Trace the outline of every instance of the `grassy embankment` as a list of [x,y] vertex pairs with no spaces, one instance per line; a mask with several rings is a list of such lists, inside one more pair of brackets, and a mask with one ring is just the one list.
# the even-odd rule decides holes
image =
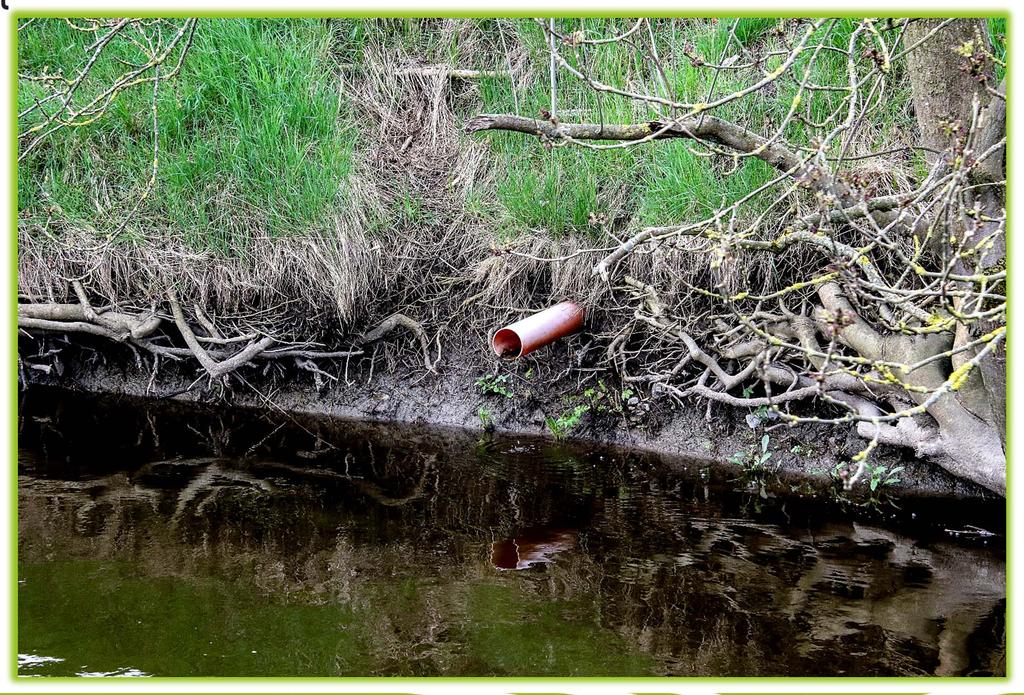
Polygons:
[[[758,160],[724,161],[703,156],[681,140],[602,152],[566,147],[546,148],[530,137],[501,133],[467,136],[458,131],[464,120],[479,112],[514,112],[535,116],[550,105],[543,32],[529,20],[206,20],[201,21],[181,75],[161,85],[158,97],[159,165],[155,188],[130,220],[124,217],[145,188],[152,159],[151,90],[145,87],[123,92],[106,115],[90,125],[60,131],[19,167],[20,240],[34,248],[23,263],[23,292],[55,285],[54,276],[75,264],[76,248],[101,239],[107,257],[122,253],[147,267],[147,287],[178,278],[184,267],[221,312],[257,298],[276,303],[310,273],[308,302],[335,306],[344,320],[353,317],[373,286],[375,301],[413,302],[388,260],[425,245],[432,249],[417,278],[432,299],[458,288],[460,299],[473,294],[493,244],[532,239],[579,245],[622,236],[643,226],[692,220],[770,180],[771,168]],[[792,27],[772,19],[740,19],[730,44],[734,20],[683,19],[658,23],[655,35],[670,90],[691,100],[707,96],[713,72],[692,66],[686,48],[717,61],[744,49],[779,46]],[[19,73],[77,71],[92,37],[56,20],[37,20],[19,32]],[[562,120],[624,122],[658,117],[653,109],[596,93],[563,73],[558,86]],[[584,59],[600,80],[657,91],[659,79],[647,55],[620,44],[586,49]],[[795,87],[790,84],[751,97],[718,113],[767,134],[791,106]],[[911,122],[906,80],[896,78],[897,88],[858,146],[884,148],[906,141]],[[399,80],[392,68],[411,63],[498,70],[498,76],[436,85]],[[399,111],[410,94],[424,102],[409,112],[427,123],[411,124],[409,152],[384,142],[371,104]],[[127,41],[103,57],[80,92],[85,99],[137,57]],[[443,160],[439,140],[462,152],[480,151],[468,181],[459,181],[458,162],[431,179],[419,171],[425,160]],[[816,82],[841,86],[847,81],[843,55],[825,52],[813,66]],[[813,116],[825,119],[839,104],[841,92],[819,91],[809,95]],[[715,85],[716,96],[748,83],[755,71],[722,72]],[[292,245],[277,259],[291,268],[288,273],[254,269],[282,242]],[[560,20],[561,30],[608,31],[607,20]],[[19,110],[41,93],[39,83],[19,80]],[[826,40],[844,47],[854,22],[842,19]],[[234,281],[249,288],[248,295],[208,289],[207,284]],[[914,162],[895,158],[883,178],[913,172]],[[110,299],[132,302],[131,287],[119,298],[116,280],[98,289]],[[461,246],[441,268],[434,263],[454,235]],[[792,122],[785,133],[796,144],[808,142],[801,125]],[[162,266],[158,249],[171,244],[180,257]],[[107,274],[135,283],[128,262]],[[198,255],[182,262],[180,253],[197,253],[213,272],[197,273]],[[504,295],[507,304],[528,305],[538,297]],[[317,254],[301,256],[304,238]],[[557,294],[558,283],[550,280],[542,288]],[[366,266],[382,266],[376,280]],[[589,269],[592,256],[576,265]]]
[[[388,35],[364,20],[305,20],[202,20],[182,76],[162,86],[158,105],[161,153],[157,190],[125,232],[128,237],[139,231],[183,233],[194,246],[228,253],[245,242],[244,228],[277,235],[307,232],[330,219],[342,204],[362,126],[355,121],[350,97],[339,88],[339,66],[350,67],[367,43]],[[543,150],[535,141],[513,135],[494,135],[491,150],[500,176],[493,190],[476,193],[480,211],[512,222],[515,227],[559,234],[587,231],[597,218],[637,214],[641,223],[669,223],[707,212],[721,200],[732,201],[769,178],[766,164],[750,160],[730,176],[722,176],[709,160],[695,156],[684,142],[603,153],[567,148]],[[101,231],[120,222],[120,214],[145,183],[152,154],[147,89],[135,89],[120,95],[106,117],[87,127],[62,132],[19,173],[19,212],[33,218],[56,206],[65,221]],[[541,30],[528,20],[504,20],[505,45],[527,48],[533,73],[526,88],[513,89],[505,76],[483,78],[479,90],[480,111],[537,114],[549,104]],[[72,75],[92,37],[54,20],[34,23],[19,35],[19,72],[32,74],[44,67]],[[566,120],[626,121],[652,116],[619,99],[602,98],[582,84],[565,78],[558,89]],[[464,55],[456,36],[442,47],[419,22],[409,20],[396,31],[403,53],[424,58],[448,58],[455,66],[506,68],[504,55]],[[665,55],[689,41],[702,55],[722,56],[732,19],[715,22],[682,19],[660,38]],[[610,84],[655,80],[647,56],[616,46],[594,51],[592,69]],[[707,71],[693,68],[684,56],[675,57],[667,74],[677,94],[695,95],[707,92]],[[82,92],[99,89],[115,76],[119,60],[133,60],[131,46],[118,43]],[[784,94],[745,103],[741,113],[754,124],[779,115],[788,105]],[[744,18],[735,34],[746,45],[766,38],[776,21]],[[27,107],[39,90],[23,80],[18,108]],[[822,67],[835,72],[827,81],[842,83],[844,66],[834,61]],[[416,217],[415,202],[396,201],[404,215]],[[483,34],[498,33],[495,21],[475,22]],[[723,77],[716,88],[722,94],[741,82]],[[821,94],[823,117],[835,95]],[[587,20],[588,29],[599,31],[605,20]],[[832,41],[842,46],[849,31],[838,31]]]
[[[355,133],[344,113],[346,105],[329,73],[333,37],[329,27],[317,21],[202,20],[181,75],[161,85],[158,103],[160,150],[157,186],[135,219],[124,227],[125,242],[149,232],[180,234],[194,247],[229,254],[244,241],[245,227],[275,235],[311,231],[339,201],[338,194],[350,172]],[[145,186],[152,158],[151,95],[149,88],[133,88],[120,95],[105,116],[89,126],[60,131],[40,153],[19,169],[19,212],[33,219],[54,211],[65,223],[104,232],[117,226]],[[31,25],[19,34],[19,72],[37,75],[45,66],[68,75],[74,74],[94,36],[75,30],[58,19]],[[137,50],[128,42],[114,42],[83,91],[96,94],[124,71],[118,60],[137,60]],[[29,106],[42,88],[24,80],[19,86],[19,110]]]

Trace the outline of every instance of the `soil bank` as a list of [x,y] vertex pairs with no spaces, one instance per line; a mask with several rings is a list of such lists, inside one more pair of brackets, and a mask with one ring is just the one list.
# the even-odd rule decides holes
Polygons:
[[[548,418],[557,418],[584,404],[588,408],[566,437],[575,441],[631,448],[659,454],[683,473],[738,479],[772,494],[797,494],[862,503],[874,496],[887,502],[908,498],[941,498],[996,502],[1000,499],[978,486],[952,477],[939,468],[902,451],[881,447],[872,454],[872,466],[902,467],[897,480],[872,493],[867,479],[861,479],[852,490],[845,490],[837,473],[866,443],[845,428],[803,424],[792,427],[767,420],[755,426],[741,411],[723,408],[708,412],[705,405],[650,401],[628,406],[618,387],[577,368],[554,374],[542,365],[566,365],[569,356],[555,346],[549,360],[511,368],[495,364],[495,371],[508,376],[499,382],[510,395],[487,393],[480,376],[495,384],[476,354],[451,355],[432,373],[399,362],[367,367],[364,360],[335,380],[296,370],[281,376],[251,370],[227,386],[210,382],[191,367],[164,365],[155,376],[149,364],[108,352],[100,359],[95,352],[70,347],[60,369],[21,371],[28,388],[37,383],[79,391],[212,404],[225,407],[271,409],[288,414],[320,415],[351,420],[402,423],[463,430],[482,437],[491,432],[528,436],[551,436]],[[766,433],[771,459],[765,470],[753,474],[735,461],[737,455],[758,453]]]

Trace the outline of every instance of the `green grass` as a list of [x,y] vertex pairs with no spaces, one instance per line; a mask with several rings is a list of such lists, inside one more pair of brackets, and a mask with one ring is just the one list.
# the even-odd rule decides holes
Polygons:
[[[332,26],[322,20],[201,19],[181,76],[161,86],[158,98],[160,156],[156,189],[127,228],[179,231],[200,247],[213,247],[227,253],[243,249],[249,233],[282,234],[326,224],[338,208],[350,168],[356,131],[344,118],[345,107],[332,74]],[[56,206],[66,220],[105,231],[117,227],[147,182],[152,155],[151,86],[143,85],[121,94],[105,117],[89,126],[61,131],[19,168],[20,212],[41,217]],[[37,73],[43,66],[73,74],[82,62],[91,35],[75,31],[59,20],[38,20],[19,34],[19,71]],[[125,42],[96,66],[94,80],[82,87],[83,96],[90,98],[122,68],[114,59],[139,60],[138,52]],[[36,90],[22,80],[19,109],[30,104]]]
[[735,20],[735,36],[744,46],[748,46],[758,39],[764,36],[767,32],[778,24],[778,20],[774,18],[764,17],[744,17]]
[[[497,197],[512,229],[543,229],[555,235],[596,232],[595,218],[634,226],[678,223],[711,213],[722,203],[730,204],[771,180],[776,173],[762,161],[746,160],[734,168],[695,154],[692,144],[679,141],[650,143],[629,148],[597,152],[564,148],[543,148],[533,139],[515,134],[491,133],[487,141],[500,164]],[[775,48],[781,39],[773,32],[780,22],[773,18],[663,20],[658,28],[658,50],[666,65],[666,77],[674,98],[692,102],[712,100],[745,86],[762,74],[750,70],[721,73],[712,91],[712,72],[693,66],[685,54],[688,47],[716,62],[735,54],[762,42]],[[558,80],[559,107],[566,121],[634,122],[659,116],[654,110],[639,108],[626,100],[594,92],[585,84],[562,72]],[[576,61],[598,79],[608,84],[643,84],[650,93],[658,90],[658,78],[645,54],[620,44],[586,48]],[[773,125],[784,118],[797,92],[791,81],[782,85],[776,94],[753,94],[717,113],[767,135],[774,134]],[[548,107],[550,87],[546,71],[537,70],[541,78],[513,97],[506,81],[498,77],[481,83],[482,112],[514,112],[537,116]],[[905,85],[892,97],[880,101],[875,120],[884,125],[873,137],[878,148],[889,147],[910,124],[904,106],[910,97]],[[847,85],[846,61],[839,54],[824,51],[811,67],[814,82],[840,87]],[[810,118],[823,120],[843,105],[842,93],[823,91],[803,95]],[[531,57],[540,68],[546,64],[542,32],[535,24],[527,22],[517,25],[517,39],[530,48]],[[812,39],[845,48],[856,22],[839,19],[834,26],[826,25]],[[558,29],[566,33],[585,29],[592,36],[611,34],[607,19],[561,20]],[[784,134],[799,145],[811,142],[802,124],[792,123]],[[748,203],[746,215],[753,218],[768,201]],[[810,60],[808,55],[797,62],[800,74]],[[777,68],[780,59],[769,59],[764,69]],[[618,19],[614,30],[623,31],[629,25]]]
[[746,159],[735,172],[727,176],[719,175],[712,171],[708,163],[694,155],[684,142],[674,141],[660,145],[645,168],[640,213],[643,222],[652,225],[678,224],[682,220],[692,220],[712,215],[723,204],[732,204],[754,189],[772,179],[775,175],[770,166],[759,160]]
[[[988,20],[988,26],[990,38],[992,45],[992,51],[995,58],[1005,63],[1007,59],[1006,41],[1007,37],[1007,21],[1005,17],[1000,18],[992,18]],[[1005,67],[997,64],[995,68],[996,77],[997,81],[1001,81],[1004,77],[1006,72]]]
[[[528,55],[534,78],[514,90],[507,76],[483,78],[454,101],[458,118],[481,112],[512,112],[539,117],[550,106],[545,37],[532,20],[471,20],[474,31],[445,31],[445,20],[202,19],[182,74],[159,91],[160,163],[157,188],[123,233],[162,231],[182,235],[197,247],[240,254],[253,234],[280,235],[311,232],[331,224],[332,217],[344,211],[346,186],[362,129],[336,75],[339,63],[359,65],[365,48],[374,43],[423,62],[505,70],[504,46],[521,46]],[[510,237],[534,229],[553,235],[623,233],[637,226],[694,220],[770,181],[775,172],[759,161],[730,162],[698,156],[689,142],[661,142],[598,152],[572,147],[547,147],[527,135],[495,132],[472,137],[489,149],[495,182],[473,189],[465,210]],[[122,95],[104,118],[85,128],[62,131],[19,168],[19,209],[24,220],[58,219],[103,233],[118,227],[147,180],[151,157],[150,90],[144,85]],[[780,29],[794,36],[793,24],[773,18],[659,19],[655,26],[656,45],[672,96],[690,102],[714,100],[763,75],[761,70],[723,71],[712,86],[712,71],[695,67],[686,54],[695,51],[716,62],[746,49],[756,52],[781,47]],[[90,36],[73,30],[60,20],[39,20],[19,34],[19,71],[37,74],[44,65],[70,73],[82,62]],[[604,82],[657,91],[660,78],[644,51],[620,43],[563,50],[566,57]],[[660,117],[654,108],[596,92],[563,71],[558,82],[559,115],[566,121],[633,122]],[[774,88],[726,106],[716,114],[770,136],[795,99],[797,86],[787,79]],[[895,80],[870,118],[872,143],[882,150],[904,140],[910,127],[908,86],[895,65]],[[387,218],[373,223],[410,227],[440,223],[419,198],[409,193],[389,202]],[[841,87],[847,84],[845,57],[825,51],[811,67],[814,82]],[[814,120],[824,120],[843,106],[843,91],[804,93],[800,107]],[[558,19],[558,30],[598,36],[629,28],[629,20]],[[100,65],[85,94],[93,93],[121,67],[113,59],[138,60],[127,43]],[[857,22],[846,18],[827,25],[814,37],[844,49]],[[811,144],[804,125],[789,123],[784,136],[795,144]],[[39,92],[34,84],[20,80],[19,108],[27,107]],[[997,54],[1003,55],[1004,20],[990,21]],[[753,218],[765,203],[754,201],[744,214]],[[798,74],[810,63],[809,51],[797,59]],[[762,68],[772,70],[781,59],[773,57]]]

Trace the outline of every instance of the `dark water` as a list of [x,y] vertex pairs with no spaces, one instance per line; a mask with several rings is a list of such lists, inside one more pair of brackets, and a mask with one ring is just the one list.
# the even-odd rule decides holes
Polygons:
[[[692,464],[684,474],[654,457],[523,439],[478,440],[454,432],[338,423],[329,420],[88,397],[36,390],[20,406],[18,643],[22,675],[284,676],[391,675],[641,676],[646,675],[988,675],[1005,673],[1005,564],[1000,509],[905,505],[891,518],[853,520],[841,510],[796,499],[763,499],[736,482],[713,483]],[[942,529],[964,518],[997,533],[983,539],[953,536]]]

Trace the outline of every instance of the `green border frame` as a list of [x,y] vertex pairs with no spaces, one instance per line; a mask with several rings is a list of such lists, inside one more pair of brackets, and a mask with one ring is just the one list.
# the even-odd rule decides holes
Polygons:
[[[1014,566],[1011,537],[1013,516],[1011,497],[1013,448],[1009,430],[1006,439],[1007,479],[1006,512],[1007,543],[1006,554],[1006,617],[1007,667],[1005,676],[973,677],[832,677],[828,676],[792,677],[496,677],[252,677],[192,677],[156,676],[145,681],[164,683],[322,683],[345,684],[421,683],[431,686],[441,683],[507,683],[512,693],[517,684],[649,683],[653,687],[669,684],[673,690],[693,684],[787,683],[824,686],[857,684],[922,685],[954,683],[968,687],[1010,683],[1014,667],[1011,661],[1013,639],[1011,586]],[[368,12],[364,10],[216,11],[183,12],[179,10],[130,12],[132,16],[151,17],[245,18],[250,17],[291,18],[295,17],[396,18],[527,18],[543,14],[550,17],[662,17],[699,18],[730,17],[843,17],[858,18],[867,16],[997,18],[1006,19],[1007,57],[1012,51],[1013,22],[1011,9],[933,10],[868,7],[857,11],[841,10],[825,13],[783,9],[766,11],[695,8],[682,12],[632,7],[627,12],[549,9],[541,13],[500,7],[487,11],[465,11],[442,9],[432,12],[417,8]],[[10,397],[10,461],[17,462],[17,425],[19,398],[17,375],[18,218],[17,21],[27,18],[121,17],[127,12],[100,9],[84,12],[77,7],[68,11],[11,9],[8,14],[9,43],[10,155],[9,159],[11,235],[9,241],[12,274],[8,306],[11,311],[10,339],[12,380]],[[12,465],[10,474],[11,532],[10,583],[10,672],[5,674],[7,682],[25,688],[37,683],[42,689],[69,682],[81,684],[85,679],[74,677],[37,678],[17,675],[18,543],[17,465]],[[1012,431],[1012,385],[1011,332],[1008,327],[1006,344],[1006,426]],[[1012,149],[1012,79],[1007,81],[1007,192],[1011,191]],[[105,678],[95,690],[130,688],[139,681],[129,678]],[[1013,247],[1010,216],[1012,195],[1006,195],[1007,220],[1006,237],[1007,268]],[[1012,302],[1012,273],[1006,274],[1008,308]]]

